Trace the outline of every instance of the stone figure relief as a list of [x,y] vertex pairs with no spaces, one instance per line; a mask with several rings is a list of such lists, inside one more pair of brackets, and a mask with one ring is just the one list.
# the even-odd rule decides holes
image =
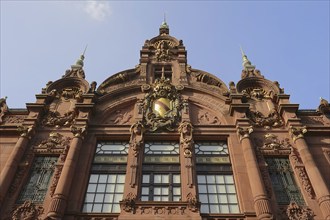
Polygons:
[[180,143],[182,150],[183,148],[184,156],[187,158],[191,158],[192,156],[192,152],[193,144],[192,135],[193,127],[191,123],[186,121],[184,121],[179,125],[178,130],[180,134]]
[[159,42],[156,48],[157,48],[155,53],[157,62],[158,61],[164,61],[166,62],[171,60],[172,59],[171,54],[172,56],[171,47],[168,41],[164,40],[161,41],[159,41]]
[[143,137],[145,130],[144,126],[140,121],[138,122],[137,122],[131,126],[130,131],[131,135],[130,140],[130,147],[133,151],[134,152],[134,156],[136,156],[139,154],[141,147],[143,143]]
[[202,111],[198,113],[198,118],[197,120],[199,124],[204,125],[220,125],[221,123],[218,117],[211,114],[207,111],[202,110]]

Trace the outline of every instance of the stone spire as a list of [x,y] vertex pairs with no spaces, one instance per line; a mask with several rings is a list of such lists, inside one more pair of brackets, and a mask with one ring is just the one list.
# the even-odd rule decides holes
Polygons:
[[85,56],[84,55],[87,48],[87,45],[84,51],[80,56],[74,65],[71,65],[71,69],[67,70],[66,71],[62,78],[70,77],[74,77],[85,78],[85,74],[83,68],[84,64],[84,60]]
[[164,13],[164,19],[161,25],[160,24],[159,33],[161,35],[169,35],[169,27],[166,21],[166,16]]

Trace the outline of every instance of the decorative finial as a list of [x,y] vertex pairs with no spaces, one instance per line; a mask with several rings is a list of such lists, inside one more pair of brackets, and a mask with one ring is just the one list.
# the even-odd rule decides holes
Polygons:
[[164,13],[164,19],[159,29],[160,33],[160,35],[168,35],[169,33],[169,27],[166,21],[166,13]]
[[247,57],[247,56],[244,52],[241,46],[240,47],[240,48],[242,56],[243,62],[242,64],[245,69],[255,69],[255,66],[253,66]]
[[83,62],[85,57],[85,53],[87,49],[87,45],[88,46],[87,44],[83,52],[78,60],[77,60],[75,65],[72,65],[72,68],[82,68],[84,66],[84,62]]

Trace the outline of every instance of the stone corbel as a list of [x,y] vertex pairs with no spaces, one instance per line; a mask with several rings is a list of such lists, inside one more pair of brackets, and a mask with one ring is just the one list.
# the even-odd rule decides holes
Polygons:
[[297,140],[301,138],[304,138],[304,134],[308,132],[307,131],[306,126],[302,127],[300,127],[290,126],[289,128],[289,132],[295,144],[296,140]]
[[247,128],[239,127],[237,127],[237,134],[239,138],[240,142],[241,141],[245,138],[249,138],[250,134],[254,131],[252,126],[251,126]]
[[134,193],[131,192],[125,197],[126,198],[121,201],[120,202],[121,209],[128,213],[133,212],[134,214],[135,210],[135,206],[136,196]]
[[192,211],[193,212],[198,212],[200,207],[200,202],[198,202],[197,198],[190,193],[189,193],[186,198],[188,203],[188,209]]

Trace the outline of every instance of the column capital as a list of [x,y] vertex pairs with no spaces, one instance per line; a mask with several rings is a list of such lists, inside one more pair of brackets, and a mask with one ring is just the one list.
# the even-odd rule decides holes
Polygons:
[[86,125],[82,126],[73,125],[69,128],[71,128],[71,132],[73,133],[74,137],[81,138],[83,138],[87,132],[87,127]]
[[20,134],[20,136],[26,138],[30,139],[34,132],[34,130],[35,126],[33,125],[28,126],[24,125],[19,125],[18,127],[17,125],[17,130]]
[[250,134],[254,131],[252,126],[246,127],[239,127],[238,125],[237,130],[237,134],[241,142],[244,138],[249,138]]
[[297,126],[291,126],[290,125],[289,130],[290,135],[294,142],[295,144],[296,140],[297,140],[301,138],[304,138],[304,134],[308,132],[307,131],[306,126],[301,127]]

